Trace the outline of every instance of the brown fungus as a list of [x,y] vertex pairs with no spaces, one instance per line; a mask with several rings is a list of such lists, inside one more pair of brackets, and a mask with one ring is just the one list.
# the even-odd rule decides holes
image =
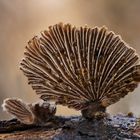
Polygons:
[[4,110],[11,114],[15,117],[20,121],[25,124],[29,124],[44,125],[51,119],[52,119],[52,118],[56,112],[56,108],[55,105],[52,105],[46,102],[42,102],[44,101],[38,103],[30,104],[24,103],[22,100],[14,98],[7,98],[6,100],[5,98],[3,105],[2,105]]
[[77,110],[81,110],[82,114],[85,118],[94,118],[98,112],[104,113],[107,107],[112,104],[117,102],[126,95],[134,90],[137,86],[140,79],[140,71],[139,58],[134,49],[128,46],[121,38],[112,31],[108,31],[106,27],[100,27],[90,28],[86,26],[78,28],[69,24],[64,24],[60,23],[49,27],[48,31],[41,32],[40,37],[36,36],[28,42],[23,60],[21,62],[20,68],[27,77],[29,83],[39,96],[45,101],[53,101],[57,104],[65,105],[69,107]]

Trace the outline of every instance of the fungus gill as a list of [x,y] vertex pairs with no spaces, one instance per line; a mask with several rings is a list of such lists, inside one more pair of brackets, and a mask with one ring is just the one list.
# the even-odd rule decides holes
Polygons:
[[64,24],[60,23],[53,26],[50,26],[48,30],[42,32],[40,37],[36,36],[29,41],[25,51],[23,60],[21,61],[20,68],[28,79],[28,82],[40,97],[42,99],[47,102],[49,101],[53,101],[57,104],[64,105],[77,110],[81,110],[82,114],[85,118],[94,118],[95,114],[99,112],[105,112],[106,107],[118,101],[130,92],[131,92],[137,87],[140,80],[140,71],[139,58],[134,49],[130,47],[122,40],[120,36],[111,31],[108,31],[106,27],[100,27],[90,28],[86,26],[78,28],[69,24]]

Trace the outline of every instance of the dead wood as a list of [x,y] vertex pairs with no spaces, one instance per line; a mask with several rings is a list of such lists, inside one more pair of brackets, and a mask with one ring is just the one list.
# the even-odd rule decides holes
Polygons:
[[80,116],[70,117],[64,117],[56,116],[51,120],[44,126],[30,125],[26,125],[19,122],[18,120],[14,119],[6,121],[0,121],[0,139],[9,140],[121,140],[125,139],[134,140],[140,140],[140,135],[139,119],[132,116],[117,115],[115,116],[110,116],[104,119],[97,120],[99,119],[91,120],[84,119]]

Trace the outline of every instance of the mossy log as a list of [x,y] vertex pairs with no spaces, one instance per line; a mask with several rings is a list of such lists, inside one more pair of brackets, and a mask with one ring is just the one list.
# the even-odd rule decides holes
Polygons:
[[88,120],[83,118],[80,116],[66,117],[56,116],[51,120],[44,126],[30,125],[26,125],[21,123],[17,120],[15,119],[4,121],[0,121],[0,140],[52,140],[127,140],[140,140],[140,132],[139,119],[135,117],[122,115],[118,114],[120,115],[112,116],[108,116],[107,118],[101,119]]

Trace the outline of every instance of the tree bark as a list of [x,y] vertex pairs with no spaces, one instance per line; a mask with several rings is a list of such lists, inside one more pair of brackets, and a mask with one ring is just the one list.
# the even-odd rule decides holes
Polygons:
[[0,140],[52,140],[121,140],[125,139],[134,140],[140,140],[140,132],[139,119],[132,116],[117,115],[115,116],[108,116],[107,118],[101,119],[88,120],[83,118],[80,116],[68,117],[64,117],[56,116],[51,120],[44,126],[30,125],[26,125],[21,123],[17,120],[15,119],[4,121],[0,121]]

